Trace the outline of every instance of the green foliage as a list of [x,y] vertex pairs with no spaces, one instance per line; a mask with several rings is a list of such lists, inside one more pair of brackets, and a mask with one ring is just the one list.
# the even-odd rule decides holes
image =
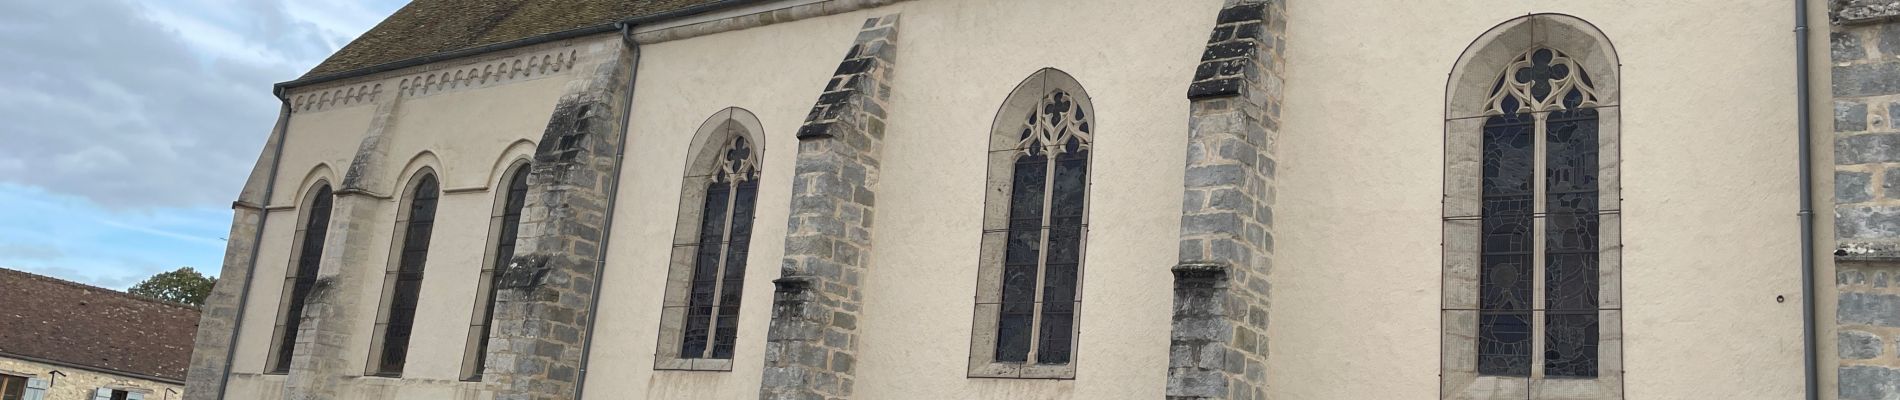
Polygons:
[[198,306],[202,306],[215,285],[217,278],[206,276],[187,266],[173,271],[160,273],[131,287],[127,292],[143,297]]

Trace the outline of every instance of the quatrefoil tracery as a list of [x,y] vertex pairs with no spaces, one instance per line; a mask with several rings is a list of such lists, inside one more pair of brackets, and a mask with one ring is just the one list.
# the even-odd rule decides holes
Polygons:
[[1025,155],[1035,155],[1046,151],[1054,153],[1076,152],[1088,149],[1091,138],[1091,126],[1079,102],[1066,92],[1059,90],[1053,90],[1045,95],[1034,110],[1030,112],[1024,126],[1018,148]]
[[1547,48],[1533,48],[1520,55],[1502,71],[1487,103],[1486,115],[1526,113],[1593,107],[1598,106],[1599,96],[1587,74],[1581,67],[1578,61],[1556,50]]

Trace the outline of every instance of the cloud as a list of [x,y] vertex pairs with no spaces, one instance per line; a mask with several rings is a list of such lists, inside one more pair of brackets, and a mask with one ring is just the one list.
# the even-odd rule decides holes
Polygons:
[[0,71],[0,121],[0,182],[40,187],[54,193],[73,194],[112,209],[221,205],[233,200],[276,120],[279,102],[270,94],[271,83],[293,79],[401,4],[393,1],[299,3],[294,7],[286,0],[179,0],[143,3],[117,0],[32,1],[0,0]]
[[240,189],[277,118],[279,103],[271,94],[272,83],[293,79],[401,6],[406,0],[350,0],[311,2],[284,0],[0,0],[0,81],[0,160],[0,265],[111,288],[123,288],[153,274],[187,265],[212,273],[219,271],[231,216],[228,205]]

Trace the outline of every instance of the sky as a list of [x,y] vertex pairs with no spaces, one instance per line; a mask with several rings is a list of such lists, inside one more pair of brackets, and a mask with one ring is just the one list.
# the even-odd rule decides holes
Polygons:
[[0,0],[0,266],[121,290],[153,274],[187,266],[212,275],[220,269],[231,216],[230,207],[274,125],[280,105],[270,92],[273,83],[294,79],[407,2],[403,0]]

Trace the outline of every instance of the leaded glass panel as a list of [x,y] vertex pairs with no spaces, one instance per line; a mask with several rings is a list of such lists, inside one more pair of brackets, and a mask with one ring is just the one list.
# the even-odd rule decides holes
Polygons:
[[378,375],[400,375],[405,367],[426,263],[439,194],[439,185],[433,175],[423,175],[416,184],[410,198],[397,267],[387,279],[393,279],[386,311],[387,319],[382,330],[381,347],[376,370]]
[[305,306],[306,297],[314,285],[318,275],[334,198],[331,188],[327,184],[318,188],[312,196],[303,229],[299,254],[294,265],[294,272],[288,280],[289,297],[280,320],[284,322],[278,329],[277,345],[270,371],[274,373],[288,373],[293,358],[296,336],[301,326],[301,315]]
[[680,346],[680,359],[730,359],[734,353],[748,251],[753,224],[758,185],[758,173],[755,154],[744,137],[734,136],[720,154],[717,170],[706,184],[694,252],[692,275],[687,295],[687,307]]
[[1071,363],[1074,344],[1074,316],[1078,293],[1085,222],[1090,129],[1084,109],[1068,93],[1058,90],[1047,93],[1034,111],[1028,111],[1015,152],[1008,203],[1009,207],[994,361],[1028,363],[1033,353],[1037,365],[1061,365]]

